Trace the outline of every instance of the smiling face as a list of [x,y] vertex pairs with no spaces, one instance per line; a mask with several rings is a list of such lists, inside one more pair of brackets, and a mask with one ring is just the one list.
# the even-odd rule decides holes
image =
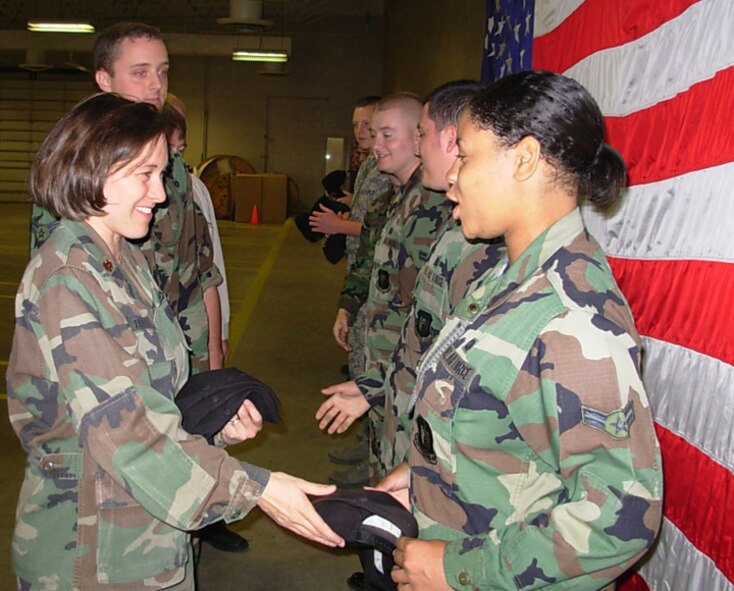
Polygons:
[[401,185],[406,183],[419,163],[416,153],[417,132],[416,119],[412,120],[397,107],[378,111],[373,115],[371,123],[371,132],[373,139],[373,152],[377,159],[378,167],[381,172],[395,176],[399,181]]
[[424,186],[435,191],[446,191],[448,187],[447,174],[455,161],[458,153],[456,142],[456,126],[449,124],[440,131],[437,130],[435,122],[429,117],[429,104],[425,104],[423,108],[418,126],[419,132],[419,138],[417,146],[417,152],[420,158],[422,166],[421,173]]
[[463,234],[470,239],[479,238],[488,239],[498,237],[510,232],[518,223],[522,223],[523,213],[513,192],[515,185],[513,178],[515,167],[515,159],[514,148],[505,148],[501,146],[497,137],[492,131],[477,129],[466,110],[461,116],[458,133],[459,156],[449,171],[447,179],[449,185],[448,198],[457,203],[453,211],[454,218],[461,221]]
[[374,105],[368,105],[370,106],[356,107],[353,112],[352,121],[354,136],[358,146],[358,150],[363,153],[368,153],[372,144],[372,139],[370,135],[370,123],[374,110]]
[[158,39],[141,37],[139,38],[125,38],[121,40],[117,48],[117,57],[113,64],[112,73],[100,68],[95,74],[95,79],[100,89],[106,92],[114,92],[124,97],[137,102],[147,102],[153,104],[160,110],[165,102],[168,85],[168,76],[169,64],[167,51],[163,42]]
[[109,247],[113,254],[117,255],[120,237],[131,239],[142,238],[148,233],[154,207],[166,199],[162,178],[162,174],[168,163],[168,152],[165,137],[162,135],[147,144],[136,158],[109,174],[104,185],[104,194],[106,201],[102,215],[89,217],[85,220],[96,231]]

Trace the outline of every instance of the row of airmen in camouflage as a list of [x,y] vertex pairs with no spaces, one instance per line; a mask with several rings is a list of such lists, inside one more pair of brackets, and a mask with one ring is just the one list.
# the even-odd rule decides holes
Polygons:
[[[654,543],[661,516],[662,478],[660,455],[639,368],[641,345],[630,310],[611,273],[601,248],[585,230],[579,208],[574,208],[533,239],[517,258],[511,259],[500,236],[465,236],[464,225],[472,213],[459,196],[460,222],[451,217],[452,205],[444,193],[457,179],[455,157],[463,148],[447,138],[476,122],[465,113],[496,99],[473,83],[457,82],[437,88],[416,116],[415,98],[407,93],[382,99],[372,114],[373,153],[360,168],[354,199],[369,199],[356,259],[347,272],[339,303],[355,323],[364,322],[364,366],[353,382],[334,386],[318,414],[323,429],[342,431],[365,410],[368,417],[372,485],[395,491],[409,483],[411,509],[418,520],[422,539],[448,541],[441,561],[446,582],[454,589],[600,589],[612,584]],[[593,103],[598,144],[591,152],[596,161],[619,158],[604,144],[600,112],[583,88],[556,75],[507,82],[525,90],[535,85],[544,89],[525,115],[540,113],[554,93],[580,93]],[[417,125],[419,160],[398,162],[381,130]],[[430,152],[448,145],[455,153],[442,166]],[[354,384],[365,401],[354,409]],[[404,176],[386,189],[390,173]],[[578,181],[581,192],[595,181]],[[536,119],[551,120],[547,110]],[[554,164],[564,166],[563,155]]]

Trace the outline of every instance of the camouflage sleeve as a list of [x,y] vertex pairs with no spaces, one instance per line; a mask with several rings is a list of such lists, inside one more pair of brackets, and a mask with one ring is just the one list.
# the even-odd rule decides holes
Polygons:
[[47,209],[34,203],[32,207],[31,220],[30,245],[30,256],[33,257],[37,251],[48,239],[53,231],[59,223],[59,219]]
[[[620,576],[653,544],[661,521],[662,475],[660,457],[649,405],[638,371],[639,351],[633,339],[608,320],[576,311],[557,317],[544,328],[527,356],[506,400],[517,433],[506,436],[524,440],[535,453],[530,457],[507,458],[508,472],[515,472],[514,462],[528,461],[531,468],[498,477],[506,492],[511,511],[505,527],[449,542],[443,559],[447,580],[454,589],[599,589]],[[545,507],[530,506],[543,490],[556,499]],[[537,515],[531,521],[525,517],[530,513]],[[545,469],[533,469],[535,463]]]
[[198,205],[194,203],[193,205],[195,220],[194,224],[196,236],[198,264],[200,280],[203,291],[221,284],[223,280],[221,273],[214,263],[214,251],[207,223]]
[[345,278],[338,302],[338,308],[342,308],[348,311],[352,318],[367,299],[374,261],[374,253],[376,244],[386,220],[386,212],[388,203],[393,192],[391,188],[389,191],[373,200],[364,218],[360,235],[360,241],[356,256],[355,261]]
[[379,367],[372,367],[366,371],[362,375],[355,378],[355,382],[360,391],[370,404],[370,406],[377,406],[382,407],[385,403],[385,394],[384,390],[385,372]]
[[360,234],[358,247],[354,262],[345,277],[339,299],[338,308],[345,309],[353,317],[366,300],[369,292],[369,283],[371,276],[373,264],[374,244],[372,240],[375,232],[372,226],[374,221],[366,217],[363,222]]
[[57,392],[58,412],[68,412],[81,446],[106,473],[150,514],[173,527],[186,530],[196,529],[222,517],[228,522],[240,518],[256,505],[269,478],[269,472],[232,458],[224,450],[208,445],[203,437],[188,434],[181,428],[179,411],[173,400],[174,392],[161,392],[154,388],[147,359],[168,360],[167,352],[151,346],[150,350],[140,351],[131,324],[138,330],[155,330],[145,318],[128,319],[88,272],[63,266],[46,280],[34,306],[28,299],[24,302],[14,345],[36,361],[23,363],[24,371],[13,374],[11,387],[15,395],[26,400],[48,397],[48,392]]

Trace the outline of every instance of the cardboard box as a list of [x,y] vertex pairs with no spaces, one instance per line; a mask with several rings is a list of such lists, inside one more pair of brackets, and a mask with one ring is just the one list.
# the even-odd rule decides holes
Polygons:
[[262,175],[262,212],[261,221],[265,223],[283,223],[287,216],[287,184],[288,176],[285,174],[268,173]]
[[231,176],[231,194],[233,198],[234,206],[234,221],[239,222],[249,223],[252,215],[253,208],[256,204],[261,215],[262,209],[262,181],[258,175],[248,174],[237,174]]
[[234,221],[249,223],[254,205],[258,206],[259,219],[260,223],[283,223],[287,216],[287,175],[283,174],[267,173],[263,174],[236,174],[232,176],[232,192],[234,204]]

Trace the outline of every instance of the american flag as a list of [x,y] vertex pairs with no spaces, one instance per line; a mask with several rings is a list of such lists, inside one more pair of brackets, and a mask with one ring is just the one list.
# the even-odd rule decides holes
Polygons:
[[[643,377],[652,403],[663,454],[665,477],[664,519],[658,544],[639,570],[620,587],[625,590],[721,591],[734,588],[734,487],[734,0],[534,0],[488,0],[484,82],[521,69],[513,58],[521,49],[502,46],[505,55],[489,55],[504,42],[506,26],[531,17],[534,31],[519,41],[533,68],[561,72],[581,82],[595,97],[605,115],[610,144],[623,154],[629,169],[629,189],[620,209],[608,217],[584,208],[586,225],[605,249],[617,279],[630,304],[645,345]],[[519,18],[517,8],[529,11]],[[499,32],[498,21],[507,21]]]

